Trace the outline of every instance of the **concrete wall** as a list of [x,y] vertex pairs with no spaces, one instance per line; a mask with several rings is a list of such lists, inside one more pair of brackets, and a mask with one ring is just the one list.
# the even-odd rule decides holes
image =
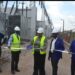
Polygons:
[[46,26],[45,31],[46,29],[46,33],[45,33],[47,37],[50,37],[51,35],[51,31],[50,26]]
[[37,25],[36,23],[37,27],[41,27],[45,28],[45,22],[43,21],[37,21]]
[[46,37],[50,37],[51,34],[50,31],[51,33],[50,26],[46,25],[45,21],[37,21],[36,27],[38,28],[39,27],[43,27],[44,29],[44,35],[46,35]]
[[32,7],[31,12],[31,28],[30,26],[31,30],[31,40],[33,38],[36,33],[36,27],[37,15],[37,8],[36,7]]
[[[19,13],[19,15],[21,15],[21,24],[20,27],[21,27],[21,36],[23,39],[28,39],[31,40],[33,37],[35,35],[36,31],[37,28],[40,27],[40,26],[43,27],[45,29],[45,32],[44,33],[48,37],[50,36],[50,28],[49,27],[45,25],[45,22],[44,21],[37,21],[37,8],[36,7],[32,7],[31,9],[27,9],[27,11],[26,10],[25,8],[23,12],[23,15],[22,15],[22,9],[19,9],[18,13]],[[8,10],[10,9],[7,10],[7,14],[9,14]],[[14,13],[15,9],[14,10],[13,12]],[[27,12],[27,13],[26,13]]]
[[43,27],[44,29],[44,35],[46,33],[45,26],[45,21],[37,21],[36,27],[38,30],[38,27]]
[[22,16],[22,12],[23,11],[19,10],[19,14],[21,15],[21,28],[22,32],[21,30],[21,35],[23,39],[27,39],[31,40],[35,34],[36,29],[36,25],[37,15],[37,8],[36,7],[32,7],[32,9],[28,9],[27,13],[27,17],[26,15],[26,11],[25,8]]
[[27,18],[23,16],[21,16],[21,35],[22,39],[30,39],[31,35],[30,37],[31,31],[30,32],[31,28],[30,29],[31,22],[31,18]]

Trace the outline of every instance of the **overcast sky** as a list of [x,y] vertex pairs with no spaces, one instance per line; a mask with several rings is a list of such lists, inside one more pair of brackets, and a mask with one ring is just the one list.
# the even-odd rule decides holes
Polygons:
[[[61,27],[62,28],[63,25],[63,20],[64,20],[64,25],[66,26],[64,27],[67,30],[75,28],[75,1],[44,1],[45,2],[45,6],[46,6],[47,12],[48,12],[49,16],[51,19],[53,23],[53,24],[55,27]],[[41,19],[41,15],[42,15],[42,10],[41,10],[41,7],[39,7],[38,1],[36,2],[37,3],[36,5],[38,7],[38,11],[39,13],[37,14],[37,18],[39,20]],[[12,1],[8,3],[8,7],[11,7],[12,4],[13,4],[13,1]],[[27,1],[25,2],[26,3],[25,6],[29,4],[29,1],[28,2]],[[21,6],[21,4],[19,3],[19,8],[23,7]],[[5,4],[5,1],[3,5]],[[63,20],[61,20],[62,18]],[[41,14],[39,15],[39,14]],[[26,2],[27,2],[27,3]]]

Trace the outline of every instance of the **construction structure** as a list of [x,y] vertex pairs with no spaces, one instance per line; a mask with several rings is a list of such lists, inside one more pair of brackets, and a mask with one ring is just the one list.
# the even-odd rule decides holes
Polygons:
[[[37,19],[37,11],[38,7],[36,5],[36,1],[29,1],[30,5],[28,7],[26,4],[27,1],[13,1],[13,4],[10,5],[10,9],[8,6],[10,1],[3,1],[2,3],[0,0],[0,32],[4,33],[9,36],[10,36],[10,34],[14,32],[14,26],[16,26],[16,25],[20,27],[21,29],[21,30],[20,34],[22,39],[25,40],[31,40],[36,33],[37,28],[41,26],[41,28],[42,26],[45,30],[44,34],[48,37],[50,37],[52,29],[52,22],[50,17],[47,12],[44,2],[45,1],[38,1],[39,5],[40,9],[41,7],[42,12],[42,16],[39,14],[42,18],[41,19],[39,22]],[[33,56],[31,55],[31,51],[27,50],[23,50],[22,49],[21,56],[20,66],[19,66],[21,70],[22,71],[16,74],[17,75],[28,75],[32,74],[33,70],[32,71],[33,65]],[[58,75],[70,75],[70,55],[65,53],[64,52],[63,57],[64,59],[61,60],[59,64],[59,68]],[[3,73],[0,75],[10,75],[10,57],[11,59],[10,50],[9,52],[7,48],[7,50],[1,49],[3,50],[2,54],[3,52],[2,56],[2,60],[4,60],[2,63],[3,64],[3,66],[2,64]],[[50,60],[49,62],[47,57],[46,60],[46,73],[47,75],[51,75],[51,73],[52,69],[50,65],[51,64]],[[24,44],[24,47],[26,47],[29,43],[30,42],[26,42],[24,43],[23,42],[22,48]],[[50,38],[48,41],[48,47],[46,48],[49,48],[50,44]],[[22,8],[19,8],[19,4],[21,4]],[[5,2],[4,8],[2,8],[4,2]],[[64,32],[65,35],[70,32]],[[3,62],[5,63],[6,61],[9,62],[5,64],[4,65]],[[23,6],[26,5],[26,7]],[[8,66],[8,70],[7,68]]]
[[[29,7],[28,5],[24,6],[25,5],[27,1],[13,1],[11,5],[10,6],[9,8],[8,6],[10,2],[11,1],[0,1],[0,32],[1,32],[8,36],[8,39],[13,32],[14,32],[14,28],[15,26],[19,26],[21,29],[20,35],[21,35],[22,40],[28,41],[31,40],[36,33],[37,28],[41,26],[41,28],[42,26],[45,30],[44,34],[48,36],[46,37],[50,37],[50,33],[52,29],[51,25],[52,27],[52,22],[48,15],[44,2],[40,1],[38,1],[39,6],[41,9],[43,14],[42,16],[39,14],[42,18],[39,22],[37,19],[37,11],[38,9],[36,5],[36,1],[29,1]],[[3,49],[2,56],[2,60],[4,60],[2,63],[6,61],[9,61],[10,59],[10,53],[7,51]],[[19,8],[19,5],[23,6],[21,7],[23,8]],[[47,22],[49,23],[46,23]]]
[[[46,16],[41,18],[45,20],[42,20],[38,21],[37,18],[37,9],[38,9],[36,5],[36,1],[29,1],[30,3],[29,8],[28,6],[24,7],[24,3],[25,5],[26,1],[20,1],[22,2],[18,1],[14,1],[12,5],[11,6],[10,4],[11,8],[8,8],[8,5],[10,1],[5,1],[5,8],[3,9],[2,7],[1,12],[2,15],[0,15],[1,16],[3,17],[0,17],[0,19],[2,19],[0,23],[3,21],[3,22],[4,23],[0,24],[1,28],[2,26],[4,27],[0,29],[3,29],[1,31],[7,32],[5,33],[10,36],[11,33],[13,33],[13,29],[15,25],[16,27],[16,25],[20,27],[21,27],[21,31],[20,34],[22,38],[22,39],[31,40],[36,33],[37,28],[40,26],[44,28],[45,29],[45,33],[44,33],[48,38],[50,35],[51,30],[52,32],[52,22],[47,12],[45,5],[43,1],[38,1],[39,3],[39,8],[40,6],[43,14],[42,16]],[[18,7],[19,5],[20,3],[22,7],[22,9]],[[16,6],[16,7],[13,6],[17,5]],[[46,23],[47,22],[49,23]]]

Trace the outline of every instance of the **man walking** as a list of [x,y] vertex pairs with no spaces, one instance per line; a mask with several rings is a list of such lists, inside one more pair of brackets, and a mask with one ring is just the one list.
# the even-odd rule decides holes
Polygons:
[[70,46],[70,52],[72,53],[71,62],[71,75],[75,75],[75,40],[73,40]]
[[49,52],[48,59],[49,61],[51,57],[52,72],[52,75],[57,75],[58,68],[58,64],[61,57],[62,59],[62,52],[58,52],[57,50],[61,50],[60,51],[64,50],[64,44],[63,40],[59,37],[59,32],[60,32],[58,28],[55,28],[52,32],[52,38],[50,46],[50,51]]

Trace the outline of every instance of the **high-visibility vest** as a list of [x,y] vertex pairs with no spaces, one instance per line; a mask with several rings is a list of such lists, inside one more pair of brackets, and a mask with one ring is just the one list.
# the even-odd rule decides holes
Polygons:
[[[42,48],[44,48],[45,41],[46,37],[43,35],[41,38],[40,44],[40,48]],[[33,45],[32,53],[33,55],[35,53],[34,49],[35,51],[34,46],[34,45],[36,41],[38,38],[38,36],[35,36],[33,40],[34,40]],[[40,49],[40,54],[43,55],[41,54],[46,54],[46,50],[42,50]]]
[[20,44],[21,40],[19,35],[17,38],[17,35],[15,33],[11,35],[13,39],[11,45],[11,51],[20,51],[20,49],[14,49],[16,48],[20,48]]

